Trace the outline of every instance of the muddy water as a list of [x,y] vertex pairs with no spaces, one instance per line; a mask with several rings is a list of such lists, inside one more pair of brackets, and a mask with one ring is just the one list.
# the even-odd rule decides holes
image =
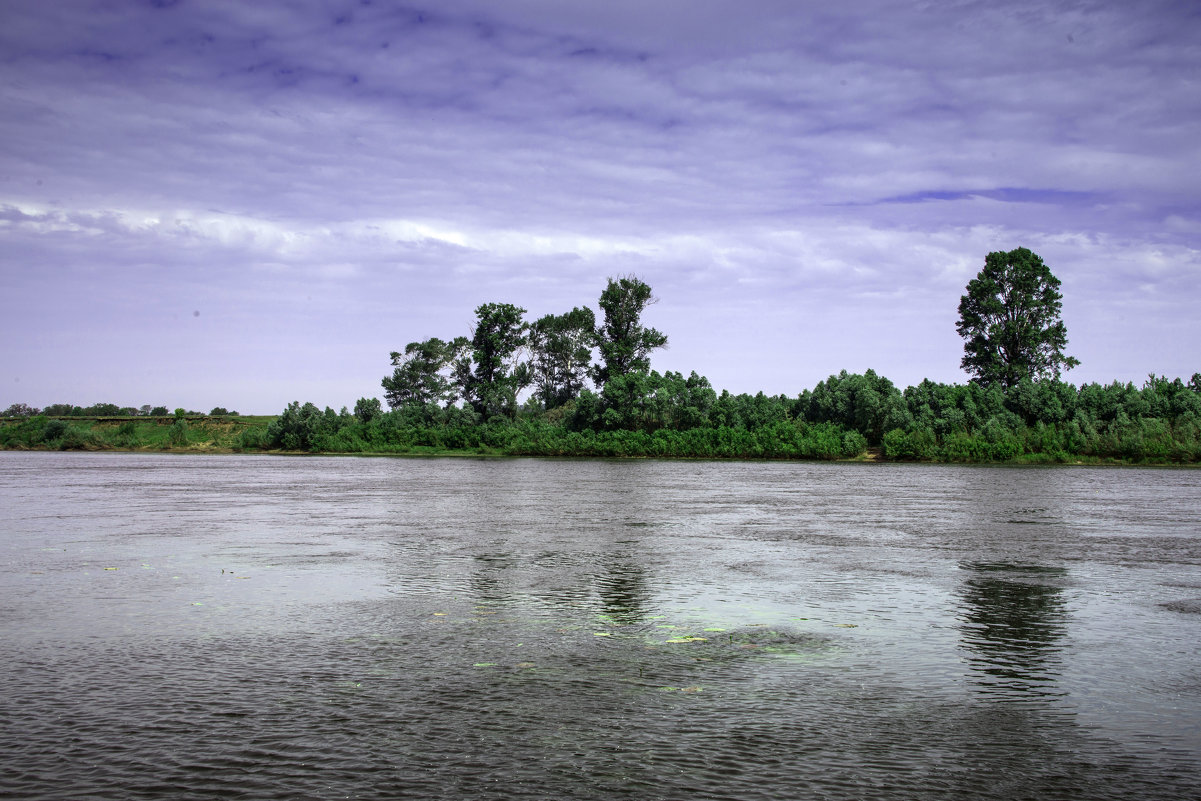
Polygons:
[[0,453],[0,795],[24,798],[511,798],[648,799],[911,798],[1191,798],[1201,782],[1201,472],[1180,470],[623,461],[430,460]]

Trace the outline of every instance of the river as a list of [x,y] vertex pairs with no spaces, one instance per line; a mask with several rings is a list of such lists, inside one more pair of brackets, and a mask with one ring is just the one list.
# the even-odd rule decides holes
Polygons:
[[1182,799],[1201,797],[1201,471],[1178,469],[583,460],[327,458],[2,452],[0,473],[0,796],[28,799],[275,798],[602,799]]

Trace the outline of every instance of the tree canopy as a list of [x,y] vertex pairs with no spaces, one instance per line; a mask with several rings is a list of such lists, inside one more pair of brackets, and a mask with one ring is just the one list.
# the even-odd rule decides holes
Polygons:
[[604,313],[604,322],[598,330],[597,345],[602,363],[596,370],[594,378],[598,387],[603,387],[612,378],[636,373],[645,374],[650,370],[650,353],[667,345],[667,336],[655,329],[643,327],[640,318],[646,306],[656,302],[649,285],[634,276],[626,276],[616,279],[609,279],[607,286],[600,296],[599,304]]
[[546,409],[559,407],[577,397],[586,384],[592,357],[592,349],[595,338],[595,315],[591,309],[577,307],[562,315],[547,314],[531,325],[529,333],[529,345],[532,356],[533,379],[538,398]]
[[[1060,311],[1059,283],[1037,256],[1022,249],[991,255],[961,301],[959,329],[968,341],[963,364],[977,374],[966,386],[924,382],[903,391],[871,369],[861,375],[842,371],[796,396],[716,393],[704,375],[649,370],[651,351],[666,344],[666,336],[641,324],[641,311],[653,301],[649,286],[635,277],[611,279],[600,299],[606,322],[598,329],[593,311],[581,307],[526,324],[522,307],[488,302],[478,307],[471,338],[415,342],[392,354],[393,374],[382,381],[393,411],[383,412],[377,398],[359,398],[352,412],[293,402],[272,423],[245,425],[232,440],[221,422],[225,446],[237,450],[282,449],[321,452],[429,453],[443,450],[538,455],[927,460],[1057,462],[1112,459],[1188,463],[1201,461],[1201,372],[1186,380],[1151,374],[1140,389],[1132,383],[1072,385],[1058,381],[1057,372],[1078,363],[1061,352],[1067,342]],[[57,403],[42,410],[14,403],[0,422],[0,448],[81,449],[116,448],[191,448],[216,435],[196,413],[177,408],[174,422],[105,419],[115,415],[136,415],[139,410],[101,403],[86,408]],[[583,386],[589,376],[604,379],[597,393]],[[533,383],[535,392],[518,407],[518,393]],[[594,349],[599,349],[604,364],[589,372]],[[50,419],[56,415],[89,416],[83,420]],[[146,407],[153,416],[165,416],[167,409]]]
[[470,342],[471,359],[461,358],[455,362],[455,375],[464,397],[480,415],[486,419],[494,415],[512,416],[515,412],[517,393],[531,382],[528,365],[520,359],[519,351],[526,345],[528,326],[523,319],[526,309],[505,303],[486,303],[476,309],[477,323]]
[[451,404],[458,398],[458,389],[450,373],[451,364],[467,347],[468,341],[464,336],[447,343],[436,337],[424,341],[408,343],[403,353],[391,352],[391,363],[395,369],[392,375],[384,378],[381,383],[388,403],[393,409],[408,405]]
[[1062,296],[1059,291],[1060,283],[1039,256],[1024,247],[1007,252],[992,252],[987,255],[984,269],[968,284],[959,304],[959,320],[955,329],[965,340],[965,353],[960,366],[982,384],[997,383],[1005,387],[1014,386],[1024,378],[1037,381],[1046,378],[1058,379],[1062,371],[1078,365],[1078,360],[1063,353],[1067,341],[1066,328],[1061,318]]

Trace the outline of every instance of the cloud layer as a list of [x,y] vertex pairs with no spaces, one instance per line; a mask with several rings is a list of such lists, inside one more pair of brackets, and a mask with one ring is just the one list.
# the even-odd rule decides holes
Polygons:
[[338,407],[378,393],[389,352],[413,340],[466,333],[479,302],[516,302],[535,316],[595,302],[607,276],[637,272],[662,298],[647,317],[672,340],[655,367],[707,374],[720,389],[794,394],[839,369],[875,369],[901,383],[963,380],[954,321],[959,296],[990,250],[1031,247],[1062,280],[1075,381],[1139,380],[1147,373],[1195,373],[1201,285],[1201,16],[1175,3],[863,3],[841,11],[788,2],[688,2],[577,4],[529,0],[399,7],[382,3],[99,2],[71,7],[11,1],[0,12],[0,311],[5,341],[0,402],[155,403],[274,412],[296,397]]

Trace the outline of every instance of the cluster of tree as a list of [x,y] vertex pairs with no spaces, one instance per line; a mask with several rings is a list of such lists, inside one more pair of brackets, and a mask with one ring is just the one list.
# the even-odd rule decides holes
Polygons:
[[[601,413],[611,411],[619,416],[630,414],[628,388],[620,382],[643,379],[650,375],[650,353],[667,345],[667,336],[641,324],[644,308],[655,302],[649,285],[634,276],[610,279],[598,302],[605,315],[599,327],[591,309],[577,307],[561,315],[549,314],[531,323],[524,321],[525,309],[506,303],[487,303],[476,308],[476,323],[470,337],[463,336],[447,341],[437,338],[409,343],[403,352],[391,352],[393,373],[382,380],[386,400],[393,410],[433,406],[447,408],[462,400],[486,421],[496,417],[512,420],[517,417],[519,393],[532,386],[532,401],[545,410],[557,409],[579,398],[591,380],[602,392]],[[600,362],[593,365],[593,350],[599,352]]]
[[1035,382],[1027,378],[1012,386],[923,382],[902,391],[871,369],[863,374],[840,373],[795,396],[715,393],[703,377],[649,371],[631,392],[631,415],[619,419],[599,411],[602,397],[585,388],[577,399],[549,412],[531,401],[518,409],[515,418],[484,418],[470,406],[406,406],[386,413],[377,399],[360,399],[353,412],[293,403],[249,447],[338,452],[409,452],[422,449],[491,451],[517,455],[575,455],[758,458],[854,458],[875,446],[883,457],[894,460],[1005,461],[1016,459],[1064,461],[1082,458],[1192,462],[1201,460],[1201,373],[1188,381],[1152,376],[1140,387],[1127,383],[1073,385],[1053,379]]
[[[409,407],[370,414],[371,399],[361,399],[354,413],[294,402],[255,439],[249,433],[242,444],[247,448],[275,448],[319,452],[356,452],[401,453],[444,450],[494,452],[512,455],[571,456],[626,456],[847,459],[863,453],[868,445],[862,435],[836,424],[812,424],[792,419],[769,420],[762,415],[754,428],[737,425],[619,429],[580,428],[565,417],[557,419],[524,406],[513,420],[497,416],[485,421],[471,406]],[[727,395],[724,405],[735,416],[743,406],[757,406],[754,398]]]
[[[470,336],[414,342],[390,356],[395,371],[382,382],[390,413],[376,399],[360,399],[353,413],[294,403],[266,431],[261,445],[299,450],[390,451],[416,448],[495,449],[505,453],[700,456],[847,458],[876,446],[885,458],[984,461],[1026,456],[1053,459],[1087,457],[1195,461],[1201,456],[1201,375],[1188,382],[1153,376],[1140,388],[1127,384],[1072,386],[1059,377],[1079,362],[1063,352],[1067,343],[1058,280],[1036,254],[1022,248],[987,255],[984,269],[968,285],[960,303],[957,330],[966,342],[961,366],[974,377],[967,385],[924,383],[902,391],[876,372],[835,375],[795,397],[717,393],[703,375],[651,371],[650,354],[667,344],[667,336],[642,324],[643,310],[654,301],[649,285],[632,276],[610,279],[599,300],[602,322],[587,307],[525,323],[525,309],[509,304],[484,304],[476,309],[476,325]],[[518,397],[525,388],[533,389],[523,404]]]
[[[381,381],[390,412],[376,398],[360,398],[352,412],[293,402],[267,427],[248,427],[239,434],[241,448],[339,452],[411,452],[415,450],[478,450],[511,454],[763,458],[854,458],[874,447],[885,459],[949,461],[1115,459],[1194,462],[1201,459],[1201,373],[1187,381],[1151,375],[1140,388],[1130,383],[1070,385],[1059,377],[1079,362],[1067,354],[1058,281],[1037,255],[1020,248],[990,255],[960,301],[957,329],[966,342],[961,366],[973,376],[967,385],[924,382],[903,391],[875,371],[836,374],[794,397],[717,393],[703,375],[651,371],[650,354],[667,344],[667,336],[642,324],[643,311],[654,301],[649,285],[632,275],[609,280],[599,299],[602,321],[586,306],[527,322],[524,308],[493,302],[478,306],[471,336],[414,342],[391,354],[392,373]],[[177,410],[179,437],[187,441],[183,410]],[[98,406],[80,414],[116,414]],[[28,428],[30,441],[44,433]]]
[[[110,403],[99,403],[84,407],[68,404],[52,404],[41,410],[23,403],[14,403],[1,413],[0,417],[11,418],[27,418],[41,415],[48,417],[131,417],[142,416],[163,417],[174,414],[164,406],[153,406],[146,404],[140,407],[123,407]],[[208,414],[212,416],[237,416],[239,412],[227,410],[223,407],[215,407]],[[196,411],[185,411],[186,415],[201,415],[205,413]],[[178,409],[173,413],[177,414],[182,410]]]

